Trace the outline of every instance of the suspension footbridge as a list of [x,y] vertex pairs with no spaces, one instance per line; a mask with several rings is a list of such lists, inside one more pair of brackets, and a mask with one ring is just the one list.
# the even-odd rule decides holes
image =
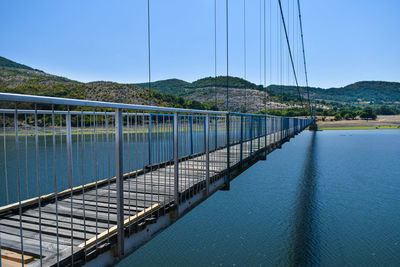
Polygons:
[[[288,117],[267,115],[269,96],[266,91],[267,55],[266,1],[259,1],[260,37],[260,85],[263,68],[265,98],[263,102],[265,110],[256,114],[230,112],[229,97],[229,37],[228,0],[225,1],[226,23],[226,85],[226,111],[199,110],[151,106],[150,1],[147,0],[148,36],[149,106],[8,93],[0,93],[0,124],[1,130],[0,161],[0,242],[1,266],[65,266],[82,265],[105,266],[114,264],[137,249],[216,192],[222,190],[229,190],[231,181],[259,160],[266,160],[268,154],[277,149],[308,127],[315,128],[315,121],[309,93],[299,1],[297,1],[298,28],[301,32],[302,49],[309,113],[307,117]],[[294,31],[285,20],[285,9],[279,0],[276,4],[280,38],[276,58],[278,65],[278,80],[283,84],[283,54],[286,50],[288,77],[293,80],[299,99],[295,106],[303,107],[303,96],[298,75],[293,46],[295,42]],[[214,30],[215,82],[217,77],[217,6],[214,0]],[[246,79],[246,1],[244,0],[244,76]],[[292,25],[295,21],[294,0],[292,0]],[[246,96],[243,102],[245,109],[248,104]],[[218,102],[215,94],[215,107]],[[293,77],[289,77],[289,68]],[[213,88],[216,93],[216,83]]]
[[[0,223],[2,258],[4,262],[18,259],[23,263],[43,266],[78,264],[101,265],[112,264],[117,259],[132,252],[218,190],[228,190],[232,179],[259,160],[265,160],[267,155],[307,127],[314,120],[234,113],[177,109],[33,96],[0,93],[0,101],[34,104],[36,108],[31,110],[13,109],[1,110],[3,123],[3,152],[2,173],[6,176],[2,194],[4,205],[0,209]],[[26,119],[33,120],[33,128],[25,124]],[[63,106],[65,110],[53,109]],[[45,110],[45,106],[53,108]]]

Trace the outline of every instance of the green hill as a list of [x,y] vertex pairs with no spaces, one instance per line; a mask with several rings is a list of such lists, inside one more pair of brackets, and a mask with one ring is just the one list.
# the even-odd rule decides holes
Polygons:
[[[312,98],[321,101],[329,102],[330,101],[341,102],[353,104],[362,103],[367,103],[371,102],[377,104],[400,102],[400,83],[394,82],[372,81],[361,81],[344,87],[324,89],[310,87],[310,94]],[[297,89],[294,87],[283,86],[283,91],[290,94],[297,94]],[[280,92],[279,86],[271,86],[267,89],[277,93]],[[302,93],[306,91],[306,88],[302,87],[301,89]]]
[[[166,79],[168,80],[163,80],[150,83],[151,87],[151,89],[161,92],[169,94],[174,94],[178,93],[180,96],[180,92],[190,85],[190,83],[182,80],[176,79]],[[148,88],[150,84],[146,83],[137,83],[136,86]]]
[[37,70],[25,65],[17,63],[6,58],[0,56],[0,67],[5,67],[12,68],[23,69],[28,70],[39,71],[41,70]]
[[400,102],[400,83],[394,82],[372,81],[362,81],[340,88],[333,88],[323,91],[321,95],[326,99],[330,99],[338,101],[351,102],[373,102],[378,104],[381,103],[385,103]]
[[[158,91],[182,96],[190,95],[194,91],[191,89],[204,88],[213,88],[214,86],[224,88],[226,88],[226,76],[219,76],[215,78],[213,77],[208,77],[197,80],[192,83],[177,79],[172,79],[156,81],[150,83],[151,88]],[[230,88],[245,88],[250,89],[261,90],[262,87],[241,78],[237,77],[231,77],[230,75],[228,82]],[[148,83],[138,83],[134,85],[144,87],[149,87]]]
[[[0,63],[0,92],[48,96],[68,98],[115,102],[134,104],[148,104],[150,94],[151,96],[153,105],[186,108],[207,109],[208,107],[196,101],[188,100],[178,96],[166,94],[155,90],[150,91],[146,88],[140,87],[135,85],[101,81],[86,83],[75,81],[62,77],[49,74],[15,62],[2,57]],[[8,107],[7,103],[1,103],[2,107]]]
[[[313,87],[309,87],[311,99],[328,102],[360,103],[371,102],[376,104],[400,102],[400,83],[396,82],[372,81],[361,81],[344,87],[324,89]],[[196,89],[212,88],[216,85],[219,88],[226,88],[226,76],[218,76],[216,80],[212,77],[204,78],[191,83],[180,80],[174,79],[162,81],[158,81],[151,84],[151,87],[157,91],[170,93],[182,96],[190,97],[196,99]],[[297,87],[292,86],[268,85],[267,92],[273,97],[280,98],[281,91],[284,95],[283,101],[298,101]],[[264,91],[263,87],[237,77],[229,77],[229,88],[250,89]],[[303,99],[307,97],[307,90],[304,86],[300,88]],[[171,87],[171,81],[180,81],[174,82]],[[145,83],[139,85],[148,86]]]

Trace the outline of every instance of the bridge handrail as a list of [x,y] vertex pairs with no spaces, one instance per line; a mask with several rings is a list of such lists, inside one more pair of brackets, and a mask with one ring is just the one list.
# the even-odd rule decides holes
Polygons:
[[[160,112],[181,113],[208,114],[219,115],[227,115],[227,114],[239,116],[252,116],[259,117],[282,118],[290,118],[283,116],[278,116],[266,114],[256,114],[235,112],[202,110],[195,109],[173,108],[144,105],[129,104],[110,102],[66,98],[42,96],[8,93],[0,93],[0,101],[20,102],[42,104],[62,105],[79,106],[103,108],[124,109],[129,109]],[[1,109],[1,112],[8,113],[13,113],[14,109]],[[23,113],[29,113],[34,112],[33,110],[19,110]],[[37,110],[44,114],[51,114],[51,111]],[[66,111],[55,111],[55,114],[66,114]],[[81,111],[71,111],[71,114],[81,114]],[[146,115],[147,113],[142,114],[136,113],[132,113],[132,115]],[[96,112],[96,114],[107,114],[103,112]],[[114,114],[111,112],[107,112],[108,115]],[[293,119],[297,117],[289,117]]]
[[229,114],[225,111],[212,111],[192,109],[174,108],[161,107],[145,105],[128,104],[120,103],[99,101],[87,100],[74,99],[54,97],[42,96],[29,95],[8,93],[0,93],[0,101],[21,102],[43,104],[61,105],[78,106],[101,108],[125,109],[129,109],[151,111],[160,112],[183,113],[208,114]]

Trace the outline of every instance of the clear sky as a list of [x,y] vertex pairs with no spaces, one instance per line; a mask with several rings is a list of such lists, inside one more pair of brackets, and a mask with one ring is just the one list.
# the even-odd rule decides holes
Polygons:
[[[143,82],[147,80],[147,0],[73,0],[65,1],[43,0],[5,0],[0,2],[0,56],[55,74],[81,81],[107,80],[119,82]],[[373,80],[400,81],[400,1],[396,0],[301,0],[310,85],[324,87],[342,86],[361,80]],[[214,74],[214,0],[151,0],[151,59],[152,80],[175,78],[191,81]],[[285,41],[278,11],[277,0],[266,0],[267,84],[280,82],[293,84],[294,80],[290,69]],[[247,78],[255,83],[260,84],[260,0],[246,0]],[[230,34],[229,47],[230,75],[244,77],[243,0],[229,0],[230,5],[229,20]],[[304,84],[299,38],[296,0],[282,0],[300,84]],[[217,0],[217,75],[225,75],[225,0]]]

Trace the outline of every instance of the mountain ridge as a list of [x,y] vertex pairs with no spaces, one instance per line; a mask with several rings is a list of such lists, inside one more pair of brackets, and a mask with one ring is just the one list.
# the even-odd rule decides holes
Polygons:
[[[151,94],[154,105],[206,109],[225,109],[226,87],[227,76],[207,77],[190,82],[175,78],[151,82],[149,87],[153,90],[149,92],[147,83],[124,84],[107,81],[98,81],[85,83],[71,80],[67,78],[50,74],[10,60],[0,56],[0,91],[27,94],[32,94],[74,98],[140,104],[148,104],[149,94]],[[378,104],[393,103],[400,103],[400,82],[372,81],[360,81],[341,87],[324,89],[316,87],[309,87],[311,99],[323,104],[333,102],[352,104],[359,104],[374,103]],[[268,85],[265,89],[264,87],[238,77],[229,76],[231,111],[258,111],[264,107],[265,100],[272,102],[281,102],[281,106],[296,105],[299,101],[297,94],[297,88],[293,86]],[[303,98],[307,96],[305,87],[300,87]],[[276,108],[280,105],[276,103],[269,108]],[[265,90],[269,93],[265,96]]]
[[[98,81],[85,83],[46,73],[42,71],[34,69],[25,65],[17,63],[2,57],[0,61],[0,92],[59,97],[100,101],[117,102],[131,104],[147,104],[151,95],[152,105],[182,108],[201,109],[207,109],[210,108],[196,101],[190,100],[186,100],[182,97],[161,93],[155,90],[150,91],[146,88],[139,87],[131,84],[124,84],[108,81]],[[9,107],[10,103],[0,103],[1,107]]]
[[[359,81],[342,87],[321,88],[319,87],[309,87],[310,93],[310,97],[315,100],[327,101],[350,102],[354,103],[359,102],[376,102],[380,103],[387,102],[400,102],[400,82],[372,81]],[[183,96],[190,95],[190,89],[199,88],[214,88],[215,84],[213,77],[208,77],[192,82],[192,83],[181,80],[179,80],[182,85],[181,87],[173,87],[175,89],[167,88],[168,84],[167,82],[164,86],[162,82],[171,80],[172,79],[153,82],[157,84],[156,89],[151,82],[151,88],[162,91],[163,90],[168,90],[168,92]],[[230,77],[229,84],[229,88],[239,88],[252,89],[261,91],[266,89],[263,86],[252,83],[236,77]],[[297,86],[277,85],[273,84],[266,87],[268,93],[274,95],[280,95],[281,88],[285,94],[297,95]],[[227,80],[225,76],[219,76],[216,83],[218,88],[226,88],[226,82],[223,84],[217,81],[223,79]],[[307,96],[307,87],[300,87],[301,93],[305,99]],[[208,78],[208,83],[203,81]],[[240,82],[230,82],[234,80],[239,81]],[[201,84],[201,86],[197,87],[195,86]]]

